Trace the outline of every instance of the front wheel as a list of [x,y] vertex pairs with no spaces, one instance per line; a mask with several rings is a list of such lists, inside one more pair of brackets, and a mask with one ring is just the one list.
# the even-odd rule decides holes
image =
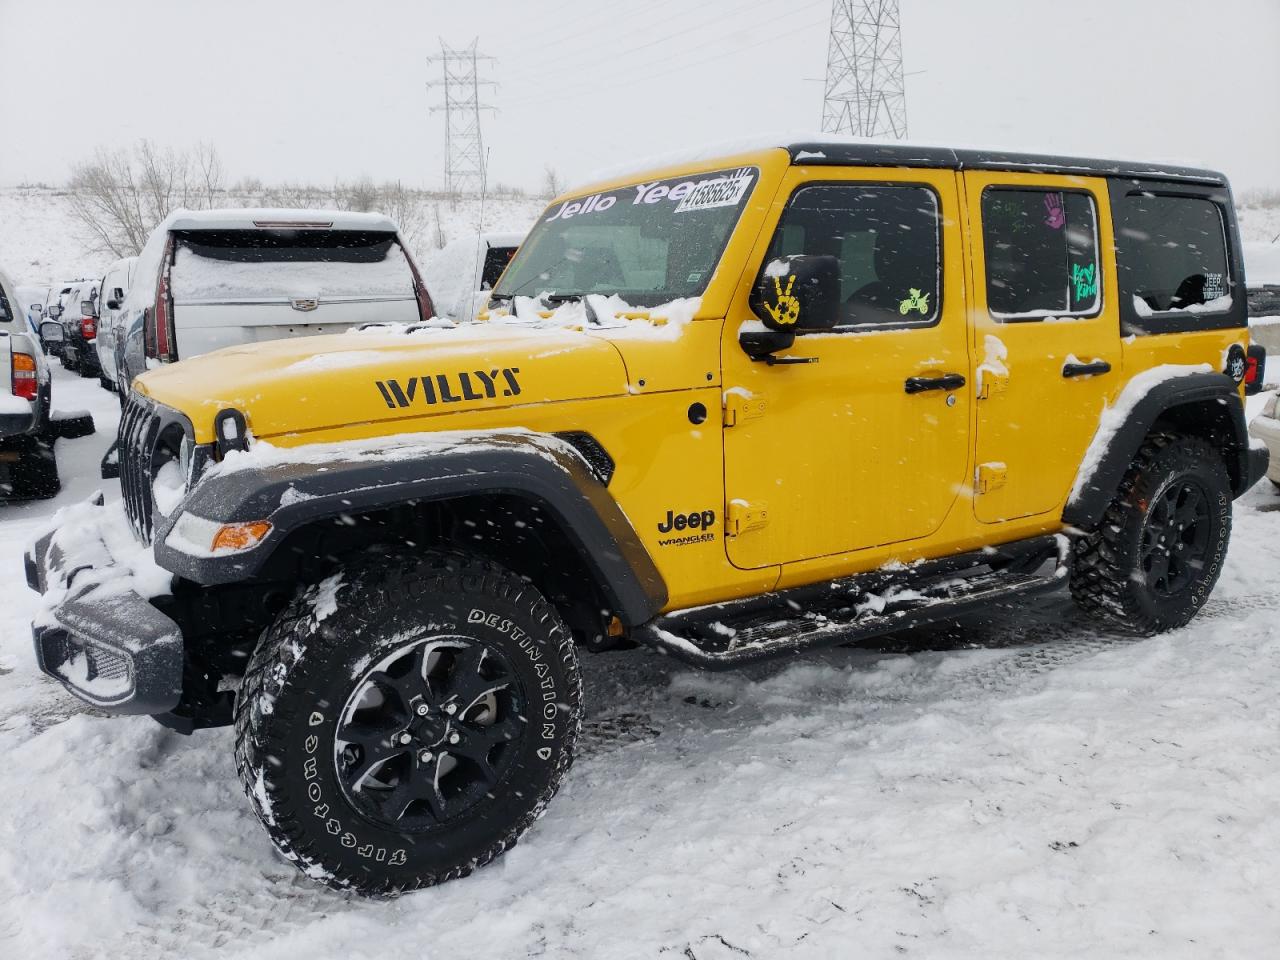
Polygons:
[[1230,535],[1232,495],[1231,484],[1219,451],[1202,439],[1159,433],[1146,439],[1096,532],[1074,541],[1070,586],[1073,598],[1080,607],[1122,631],[1145,636],[1181,627],[1190,621],[1204,605],[1222,570]]
[[236,706],[236,763],[247,793],[278,850],[309,876],[331,886],[388,895],[464,876],[514,845],[554,796],[572,761],[582,713],[581,684],[571,635],[551,605],[527,582],[488,561],[456,554],[394,555],[355,563],[302,594],[265,633],[249,664]]

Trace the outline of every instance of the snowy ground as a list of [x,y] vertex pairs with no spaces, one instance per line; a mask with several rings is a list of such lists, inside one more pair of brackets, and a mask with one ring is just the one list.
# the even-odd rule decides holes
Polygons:
[[783,957],[1267,957],[1280,941],[1280,688],[1279,499],[1266,481],[1240,501],[1227,569],[1212,602],[1191,628],[1138,643],[1098,634],[1055,597],[988,623],[968,623],[734,675],[699,675],[644,651],[586,658],[589,721],[581,757],[547,815],[512,853],[470,878],[389,902],[362,902],[313,887],[274,855],[236,781],[228,729],[182,738],[145,719],[100,719],[36,674],[27,627],[36,599],[23,586],[21,550],[56,506],[84,498],[97,486],[95,464],[114,432],[116,399],[56,366],[55,406],[93,408],[98,435],[58,444],[67,489],[55,502],[0,507],[0,798],[0,956],[17,958],[394,957],[772,958]]

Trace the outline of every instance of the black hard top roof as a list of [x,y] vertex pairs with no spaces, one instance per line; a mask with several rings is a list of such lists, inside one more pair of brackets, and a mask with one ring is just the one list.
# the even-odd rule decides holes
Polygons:
[[1223,174],[1211,170],[1163,164],[1010,152],[912,145],[899,143],[812,141],[786,144],[793,163],[811,165],[886,166],[989,170],[1007,170],[1061,174],[1183,181],[1224,186],[1227,181]]

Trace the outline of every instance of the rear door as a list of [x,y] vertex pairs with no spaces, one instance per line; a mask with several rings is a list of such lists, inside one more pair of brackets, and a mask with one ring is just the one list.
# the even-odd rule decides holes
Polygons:
[[879,170],[860,168],[793,168],[788,174],[753,260],[752,285],[762,265],[782,255],[835,255],[841,264],[844,313],[841,325],[830,332],[800,334],[786,356],[811,362],[770,365],[750,361],[738,345],[737,334],[743,323],[758,323],[747,302],[748,284],[744,283],[727,322],[724,361],[726,424],[724,439],[728,557],[739,568],[755,568],[839,554],[857,549],[926,537],[939,528],[966,484],[970,432],[969,339],[967,331],[957,174],[952,170]]
[[979,520],[987,523],[1060,511],[1120,373],[1121,359],[1113,236],[1105,179],[973,170],[964,174],[974,279],[973,370],[977,410],[974,511]]

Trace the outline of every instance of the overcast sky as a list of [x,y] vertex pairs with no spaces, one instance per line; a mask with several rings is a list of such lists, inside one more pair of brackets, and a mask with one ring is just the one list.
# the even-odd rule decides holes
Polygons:
[[[548,163],[572,181],[621,162],[690,144],[820,126],[831,0],[655,0],[622,4],[598,0],[362,0],[0,0],[0,184],[60,180],[97,146],[121,147],[144,137],[179,148],[200,140],[215,142],[231,178],[320,183],[364,175],[435,188],[443,181],[443,115],[428,112],[439,95],[425,86],[438,38],[463,46],[477,36],[497,86],[485,99],[498,109],[482,118],[492,180],[536,188]],[[1280,0],[901,0],[911,139],[1205,163],[1225,170],[1238,188],[1280,185]]]

